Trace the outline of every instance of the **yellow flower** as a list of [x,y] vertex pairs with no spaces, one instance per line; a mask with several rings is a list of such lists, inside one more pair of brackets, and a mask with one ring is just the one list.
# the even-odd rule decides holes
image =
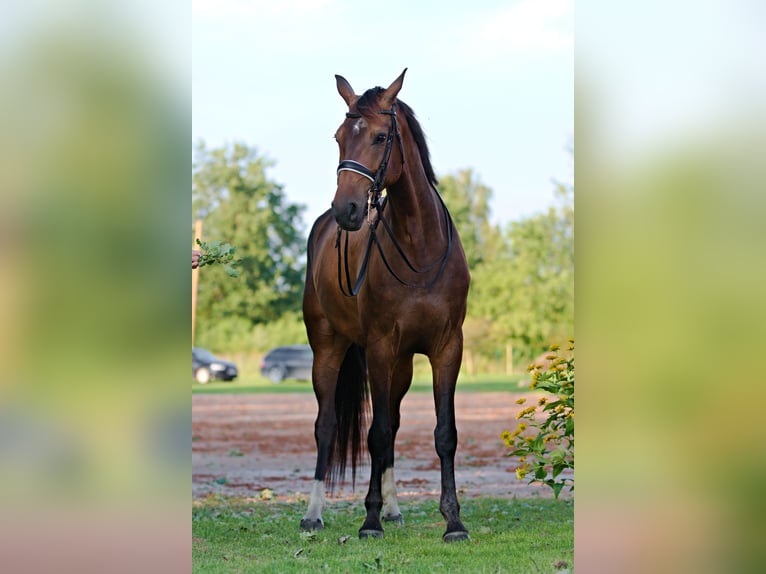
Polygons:
[[534,437],[528,436],[524,438],[527,443],[531,443],[535,441]]
[[545,359],[550,361],[557,358],[557,355],[555,354],[549,354],[545,356]]
[[515,401],[515,403],[520,405],[524,403],[526,400],[525,396]]
[[573,345],[575,343],[575,339],[570,337],[569,339],[568,337],[568,342]]
[[527,368],[527,372],[530,372],[536,368],[537,367],[533,364],[529,364]]
[[555,344],[550,345],[549,350],[553,352],[557,351],[560,347],[559,345],[554,343]]
[[508,431],[504,431],[500,436],[503,440],[508,440],[511,436],[511,435]]
[[524,467],[520,467],[516,469],[516,475],[518,480],[523,480],[527,473],[526,467],[525,469]]
[[525,429],[526,431],[527,426],[525,422],[520,422],[518,425],[517,430],[517,434],[523,432]]
[[541,406],[545,405],[547,402],[547,398],[545,397],[541,397],[538,401],[538,405]]

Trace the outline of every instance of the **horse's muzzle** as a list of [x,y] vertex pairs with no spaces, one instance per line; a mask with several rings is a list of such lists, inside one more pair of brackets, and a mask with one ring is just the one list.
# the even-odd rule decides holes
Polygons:
[[350,231],[356,231],[360,229],[364,220],[366,213],[366,204],[357,202],[352,200],[347,202],[339,203],[333,202],[331,208],[332,213],[336,221],[343,230]]

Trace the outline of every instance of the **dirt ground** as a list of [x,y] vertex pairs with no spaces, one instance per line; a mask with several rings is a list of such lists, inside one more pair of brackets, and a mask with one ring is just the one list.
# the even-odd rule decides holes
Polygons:
[[[264,394],[258,395],[192,395],[192,498],[202,498],[212,493],[257,498],[267,488],[278,499],[292,500],[308,498],[312,485],[315,459],[313,427],[317,409],[313,394]],[[512,430],[517,426],[515,416],[522,407],[514,402],[521,394],[505,393],[457,393],[456,398],[456,414],[459,442],[456,458],[456,481],[460,498],[484,496],[503,497],[552,497],[550,487],[530,486],[515,477],[515,461],[505,456],[506,449],[499,436],[504,430]],[[433,430],[436,422],[432,395],[428,393],[409,393],[402,403],[401,427],[397,438],[395,472],[399,497],[438,498],[440,491],[439,461],[434,448]],[[327,500],[352,497],[363,499],[367,490],[370,468],[366,464],[358,471],[356,489],[352,492],[348,470],[346,484],[337,489]],[[529,404],[538,397],[527,394]]]

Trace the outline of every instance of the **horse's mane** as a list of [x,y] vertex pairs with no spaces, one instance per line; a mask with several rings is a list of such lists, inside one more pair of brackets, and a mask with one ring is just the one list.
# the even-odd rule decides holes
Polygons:
[[[438,183],[431,163],[429,150],[426,141],[425,135],[412,109],[406,104],[397,98],[395,104],[398,110],[398,116],[404,118],[414,139],[417,146],[423,167],[427,178],[435,187]],[[379,108],[378,101],[381,94],[386,90],[380,86],[367,90],[356,102],[357,111],[362,114],[370,115],[378,112]]]

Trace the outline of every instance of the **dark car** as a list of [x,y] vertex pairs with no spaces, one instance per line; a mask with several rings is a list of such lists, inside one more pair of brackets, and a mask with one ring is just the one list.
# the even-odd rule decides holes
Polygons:
[[311,380],[312,367],[313,363],[313,354],[309,345],[292,345],[280,347],[273,349],[267,353],[261,363],[260,370],[262,375],[268,378],[274,383],[279,383],[287,378],[291,378],[301,380]]
[[193,377],[199,384],[205,384],[212,380],[219,380],[230,381],[236,378],[238,374],[238,369],[234,363],[219,358],[215,356],[208,350],[201,348],[192,348],[192,369]]

